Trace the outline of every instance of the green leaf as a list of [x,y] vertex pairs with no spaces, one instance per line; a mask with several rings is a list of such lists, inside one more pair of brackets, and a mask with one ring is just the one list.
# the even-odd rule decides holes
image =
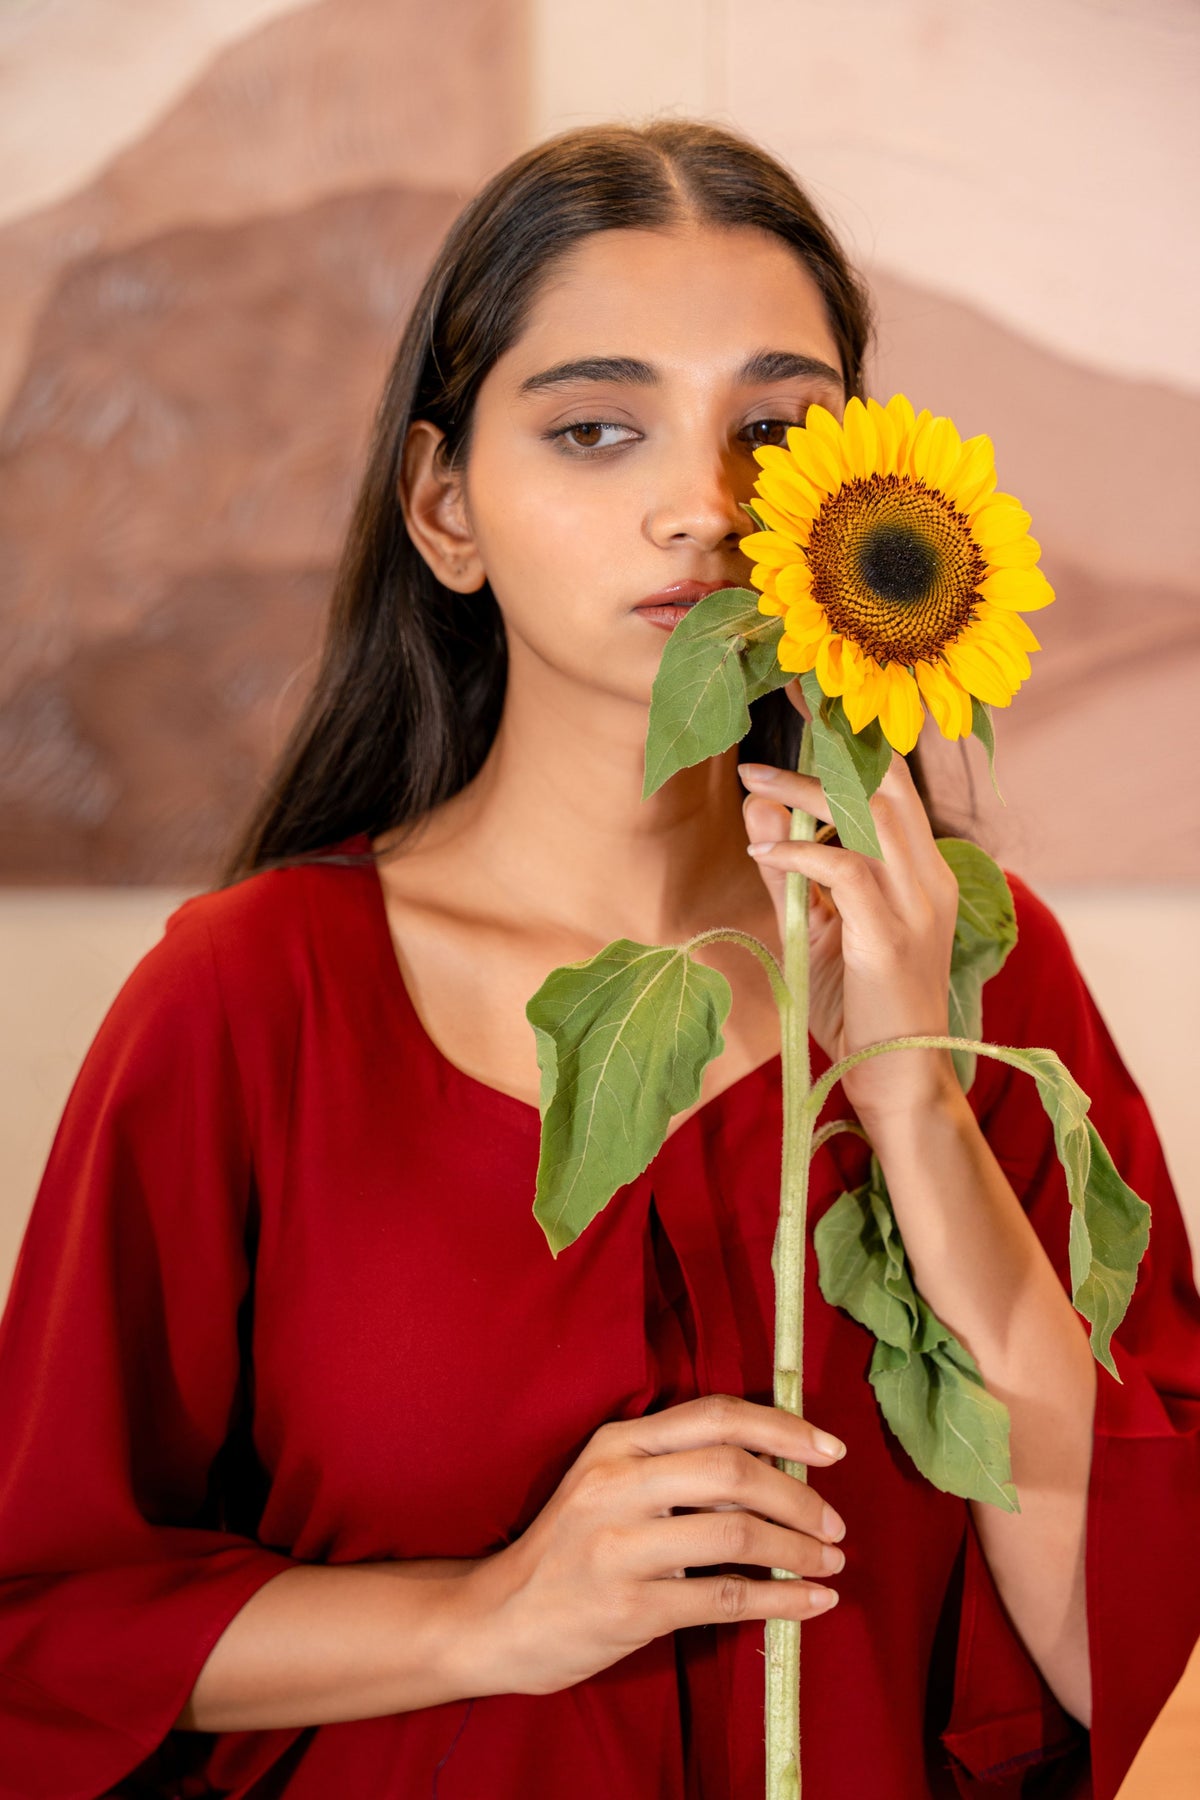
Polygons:
[[1149,1236],[1150,1209],[1122,1179],[1088,1116],[1090,1101],[1053,1050],[1044,1047],[1022,1048],[973,1041],[961,1046],[948,1035],[934,1034],[884,1040],[833,1064],[822,1074],[804,1104],[816,1108],[847,1069],[872,1056],[915,1047],[964,1047],[1032,1075],[1054,1131],[1056,1151],[1065,1174],[1072,1214],[1069,1245],[1073,1304],[1091,1326],[1090,1342],[1094,1356],[1119,1382],[1120,1378],[1110,1352],[1111,1338],[1126,1312]]
[[824,694],[813,670],[800,675],[801,688],[812,716],[808,729],[812,734],[815,770],[830,805],[840,841],[847,848],[881,859],[882,853],[868,801],[891,760],[891,746],[886,744],[886,757],[872,741],[853,748],[855,735],[850,729],[839,701]]
[[[982,1034],[982,990],[984,983],[1000,970],[1017,940],[1017,925],[1012,895],[1002,870],[981,848],[965,839],[938,838],[938,850],[955,875],[960,890],[950,970],[950,1031],[955,1036],[977,1040]],[[969,1091],[976,1071],[976,1053],[958,1048],[951,1054],[963,1092]]]
[[1007,1511],[1019,1511],[1009,1456],[1009,1416],[1004,1404],[989,1393],[970,1354],[939,1321],[914,1287],[878,1159],[872,1156],[870,1179],[862,1188],[843,1194],[817,1224],[814,1235],[821,1291],[827,1301],[844,1309],[878,1339],[868,1375],[887,1423],[923,1475],[941,1490],[997,1505]]
[[1057,1154],[1064,1170],[1072,1212],[1069,1252],[1073,1304],[1091,1326],[1090,1340],[1094,1356],[1116,1379],[1120,1379],[1110,1351],[1111,1338],[1126,1312],[1149,1236],[1150,1209],[1122,1179],[1088,1115],[1090,1101],[1053,1051],[1044,1048],[1018,1049],[1005,1047],[999,1058],[1033,1075],[1044,1108],[1053,1123]]
[[976,697],[972,695],[972,734],[978,738],[984,746],[988,756],[989,772],[993,788],[1001,804],[1006,804],[999,788],[995,772],[995,748],[994,731],[989,708]]
[[783,632],[783,618],[759,612],[755,590],[735,587],[717,590],[697,603],[668,635],[653,685],[647,732],[643,799],[650,797],[673,773],[725,751],[744,737],[750,728],[749,702],[793,679],[778,663],[777,644]]
[[766,522],[758,513],[751,503],[741,503],[742,510],[746,511],[753,523],[755,530],[760,531],[771,529]]
[[527,1003],[526,1013],[534,1029],[542,1078],[539,1106],[543,1123],[533,1211],[555,1255],[575,1240],[618,1189],[642,1172],[663,1144],[671,1118],[698,1100],[704,1067],[725,1047],[721,1029],[733,999],[729,983],[719,972],[694,961],[686,947],[647,946],[622,937],[591,958],[554,969]]

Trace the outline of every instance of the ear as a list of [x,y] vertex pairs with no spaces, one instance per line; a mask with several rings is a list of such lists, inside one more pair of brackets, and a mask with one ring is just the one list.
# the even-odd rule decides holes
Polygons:
[[409,535],[436,578],[446,587],[463,593],[479,590],[486,578],[468,518],[461,477],[447,466],[444,455],[445,433],[429,420],[418,419],[411,423],[405,445],[397,496]]

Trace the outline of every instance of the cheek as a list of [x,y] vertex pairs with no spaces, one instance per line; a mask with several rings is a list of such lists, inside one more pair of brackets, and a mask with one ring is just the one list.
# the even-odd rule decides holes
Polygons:
[[593,471],[554,467],[558,455],[543,450],[527,456],[509,446],[506,453],[485,453],[476,459],[469,487],[472,524],[486,571],[501,608],[515,618],[544,617],[548,607],[559,617],[594,613],[587,603],[621,559],[622,528],[628,534],[628,500],[617,481]]

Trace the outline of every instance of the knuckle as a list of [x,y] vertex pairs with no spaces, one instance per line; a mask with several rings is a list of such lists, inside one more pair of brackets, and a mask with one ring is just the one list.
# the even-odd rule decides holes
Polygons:
[[737,1620],[745,1615],[749,1602],[749,1583],[744,1576],[730,1574],[722,1577],[717,1592],[717,1603],[721,1616],[727,1620]]
[[718,1541],[725,1554],[720,1560],[739,1562],[747,1560],[753,1535],[751,1522],[747,1513],[738,1511],[719,1515],[721,1521],[718,1531]]
[[622,1466],[616,1459],[607,1458],[600,1461],[594,1461],[580,1472],[572,1490],[571,1498],[574,1505],[585,1512],[610,1509],[615,1476]]
[[701,1418],[705,1426],[716,1432],[722,1432],[731,1429],[740,1413],[741,1404],[734,1396],[724,1393],[712,1393],[702,1397],[699,1403]]
[[731,1497],[742,1491],[746,1480],[749,1459],[736,1446],[721,1444],[711,1447],[708,1454],[708,1475],[723,1497]]

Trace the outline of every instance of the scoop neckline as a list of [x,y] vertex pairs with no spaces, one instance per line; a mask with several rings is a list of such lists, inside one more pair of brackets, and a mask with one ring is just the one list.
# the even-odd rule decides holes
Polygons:
[[[348,839],[343,847],[348,849],[361,845],[371,858],[361,871],[369,884],[368,907],[377,950],[385,968],[388,991],[395,996],[407,1020],[434,1061],[450,1079],[486,1098],[487,1103],[541,1129],[540,1107],[474,1076],[450,1059],[428,1031],[410,991],[392,938],[381,874],[368,834],[365,830]],[[747,1070],[704,1102],[663,1139],[659,1154],[706,1114],[726,1098],[744,1093],[752,1082],[764,1080],[769,1072],[781,1064],[781,1051],[775,1051],[771,1056]]]

